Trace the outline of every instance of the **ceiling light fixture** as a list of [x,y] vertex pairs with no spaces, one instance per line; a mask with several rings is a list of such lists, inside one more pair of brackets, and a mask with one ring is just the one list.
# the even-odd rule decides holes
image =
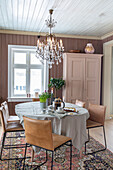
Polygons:
[[50,19],[46,20],[45,21],[48,28],[49,26],[50,30],[49,34],[46,35],[46,39],[41,42],[40,41],[38,37],[37,44],[36,57],[39,58],[40,62],[43,63],[44,63],[44,60],[48,62],[47,63],[50,69],[51,67],[52,69],[52,64],[56,63],[58,65],[60,62],[61,64],[61,59],[63,58],[63,54],[64,48],[62,40],[58,41],[55,35],[53,34],[52,34],[51,30],[54,26],[55,28],[56,21],[53,20],[55,19],[52,19],[53,10],[51,8],[49,11],[50,15]]

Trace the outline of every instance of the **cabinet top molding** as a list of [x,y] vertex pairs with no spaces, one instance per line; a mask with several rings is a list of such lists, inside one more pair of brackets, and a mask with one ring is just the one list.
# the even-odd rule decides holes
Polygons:
[[102,57],[104,55],[102,54],[93,54],[79,53],[64,53],[64,55],[71,56],[75,57],[73,56],[84,57]]

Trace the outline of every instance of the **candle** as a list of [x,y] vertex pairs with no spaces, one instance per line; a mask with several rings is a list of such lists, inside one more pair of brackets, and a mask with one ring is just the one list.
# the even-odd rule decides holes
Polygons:
[[53,88],[51,88],[51,106],[53,103]]
[[65,99],[63,95],[63,103]]
[[55,102],[53,102],[53,108],[55,108]]
[[53,88],[51,88],[51,94],[53,94]]
[[62,40],[60,38],[60,45],[62,48],[63,43],[62,45]]
[[37,43],[37,45],[38,47],[40,42],[38,38]]

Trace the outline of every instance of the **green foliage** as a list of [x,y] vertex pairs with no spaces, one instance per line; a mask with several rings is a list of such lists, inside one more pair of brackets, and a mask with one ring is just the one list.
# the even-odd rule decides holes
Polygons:
[[65,79],[64,81],[62,78],[51,78],[50,80],[50,84],[48,84],[48,87],[55,87],[56,90],[61,89],[63,85],[64,87],[65,83]]
[[46,98],[47,99],[51,97],[51,94],[47,92],[43,92],[40,96],[39,94],[40,102],[46,102]]

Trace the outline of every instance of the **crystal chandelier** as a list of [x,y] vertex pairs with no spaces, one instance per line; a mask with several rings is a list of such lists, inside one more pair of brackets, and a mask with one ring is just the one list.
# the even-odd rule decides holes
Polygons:
[[38,38],[37,43],[36,57],[39,58],[40,62],[43,63],[45,62],[43,61],[47,61],[47,63],[50,69],[51,67],[52,69],[52,64],[56,63],[58,65],[60,62],[61,64],[61,59],[63,58],[63,54],[64,48],[62,40],[58,41],[54,34],[51,33],[52,26],[53,27],[55,27],[56,21],[53,20],[55,19],[52,19],[53,10],[51,8],[49,11],[50,15],[50,19],[49,19],[45,21],[48,28],[49,26],[50,30],[49,34],[46,35],[46,39],[41,42],[40,42]]

